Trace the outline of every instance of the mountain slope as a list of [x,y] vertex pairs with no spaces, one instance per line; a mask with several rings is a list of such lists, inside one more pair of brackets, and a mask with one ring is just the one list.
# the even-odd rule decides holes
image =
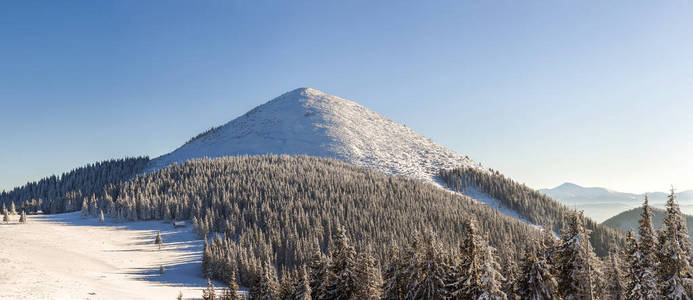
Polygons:
[[[639,206],[644,198],[644,194],[639,194],[619,192],[599,187],[584,187],[571,183],[566,183],[551,189],[539,189],[540,192],[560,202],[565,205],[585,212],[585,215],[601,222],[625,210],[631,209]],[[677,198],[684,213],[693,213],[693,191],[685,191],[677,194]],[[668,194],[663,192],[647,193],[652,206],[663,208]]]
[[208,131],[198,136],[174,151],[150,161],[149,171],[162,168],[175,162],[180,163],[194,158],[240,155],[277,154],[302,154],[321,157],[335,158],[357,166],[366,166],[387,174],[402,175],[412,178],[432,181],[438,169],[457,167],[480,167],[480,165],[398,123],[392,121],[356,103],[309,88],[299,88],[278,97],[221,126]]

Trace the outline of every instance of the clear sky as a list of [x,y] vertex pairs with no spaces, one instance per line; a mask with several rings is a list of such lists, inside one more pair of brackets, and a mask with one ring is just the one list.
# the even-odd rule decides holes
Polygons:
[[534,188],[553,187],[565,181],[631,192],[664,190],[672,183],[681,190],[693,188],[693,2],[686,1],[423,1],[136,1],[7,1],[0,10],[0,190],[102,159],[141,155],[154,157],[171,151],[202,130],[226,122],[288,90],[306,86],[355,101]]

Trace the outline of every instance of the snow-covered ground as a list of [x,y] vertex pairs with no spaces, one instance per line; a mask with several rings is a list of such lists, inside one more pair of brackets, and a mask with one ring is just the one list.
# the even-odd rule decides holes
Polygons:
[[[200,262],[202,243],[191,231],[190,227],[173,229],[170,224],[154,221],[118,223],[107,221],[102,225],[94,218],[83,219],[78,212],[65,214],[28,216],[28,224],[17,224],[17,215],[10,224],[0,223],[0,299],[175,299],[181,291],[186,299],[199,299],[206,282],[200,271]],[[160,231],[165,244],[160,249],[153,243],[157,232]],[[159,265],[164,265],[165,273],[160,276]]]
[[179,163],[196,158],[238,155],[281,154],[303,154],[313,156],[334,158],[359,166],[369,167],[387,174],[401,175],[432,182],[437,171],[442,168],[467,167],[481,167],[481,165],[421,135],[409,128],[393,121],[352,101],[333,96],[311,88],[300,88],[284,94],[266,103],[255,108],[244,115],[183,145],[174,151],[151,161],[148,170],[157,170],[175,162]]

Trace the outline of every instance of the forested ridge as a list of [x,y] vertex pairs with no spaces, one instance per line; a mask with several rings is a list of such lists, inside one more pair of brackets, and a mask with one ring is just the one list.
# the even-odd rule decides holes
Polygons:
[[20,187],[15,188],[10,191],[0,193],[0,203],[10,206],[12,204],[25,208],[30,211],[42,210],[46,213],[58,213],[74,211],[81,209],[81,205],[84,198],[93,195],[101,197],[107,185],[115,184],[131,178],[136,174],[142,171],[149,161],[149,157],[131,157],[133,158],[115,159],[99,162],[74,169],[59,176],[53,175],[34,182],[30,182]]
[[[468,189],[478,189],[501,202],[503,206],[509,208],[534,224],[540,225],[546,228],[550,228],[557,233],[562,229],[571,211],[568,207],[534,190],[512,180],[493,170],[481,170],[474,168],[457,168],[449,170],[440,170],[439,176],[448,188],[463,193]],[[609,249],[624,246],[624,235],[615,229],[598,224],[587,217],[585,225],[591,232],[591,240],[597,254],[602,257],[608,255]]]
[[[434,228],[446,247],[452,247],[459,241],[465,220],[473,218],[478,220],[480,231],[494,246],[503,245],[503,257],[514,258],[524,246],[524,241],[537,238],[541,235],[537,229],[466,197],[446,191],[431,184],[402,177],[392,177],[364,168],[356,167],[336,160],[302,156],[265,156],[244,156],[197,160],[171,166],[110,187],[104,198],[88,199],[85,206],[89,212],[103,209],[113,217],[125,220],[141,220],[174,218],[191,220],[200,237],[210,236],[209,251],[215,252],[215,258],[236,262],[238,278],[243,282],[255,271],[251,269],[264,259],[270,259],[281,269],[295,270],[302,263],[301,259],[313,252],[316,240],[325,251],[336,228],[342,226],[359,247],[369,244],[374,244],[376,259],[387,261],[386,249],[391,245],[409,243],[413,232]],[[208,273],[215,278],[223,278],[229,274],[222,268],[211,268]]]
[[[671,299],[690,299],[693,289],[692,252],[685,220],[671,192],[661,230],[655,230],[647,200],[643,204],[637,236],[631,231],[622,243],[618,234],[594,226],[579,213],[558,205],[552,200],[495,172],[462,169],[441,171],[440,178],[454,190],[464,192],[464,188],[479,188],[529,220],[553,229],[560,227],[558,239],[554,232],[529,225],[458,193],[452,193],[432,184],[403,177],[390,176],[335,160],[305,156],[267,155],[194,160],[146,174],[140,173],[146,165],[147,158],[114,160],[84,167],[57,177],[50,177],[2,194],[2,211],[5,222],[9,214],[43,209],[48,213],[81,209],[84,216],[109,217],[123,221],[150,220],[189,220],[205,244],[201,268],[204,275],[230,284],[220,299],[233,299],[239,283],[249,287],[252,297],[262,299]],[[203,299],[218,299],[211,288],[204,291]],[[603,259],[595,254],[596,247],[609,248]],[[593,247],[589,240],[595,236],[604,239]]]

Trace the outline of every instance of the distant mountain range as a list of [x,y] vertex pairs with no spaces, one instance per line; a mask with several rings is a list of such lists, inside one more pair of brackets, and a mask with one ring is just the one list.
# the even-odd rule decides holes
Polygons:
[[[644,198],[645,194],[638,194],[621,192],[615,191],[600,187],[584,187],[571,183],[566,183],[551,189],[539,189],[540,192],[572,208],[584,211],[585,215],[593,219],[598,222],[601,222],[624,211],[640,206]],[[693,190],[687,190],[676,194],[680,206],[682,211],[687,214],[693,214]],[[666,201],[668,193],[662,192],[647,193],[651,205],[655,207],[663,208]]]

